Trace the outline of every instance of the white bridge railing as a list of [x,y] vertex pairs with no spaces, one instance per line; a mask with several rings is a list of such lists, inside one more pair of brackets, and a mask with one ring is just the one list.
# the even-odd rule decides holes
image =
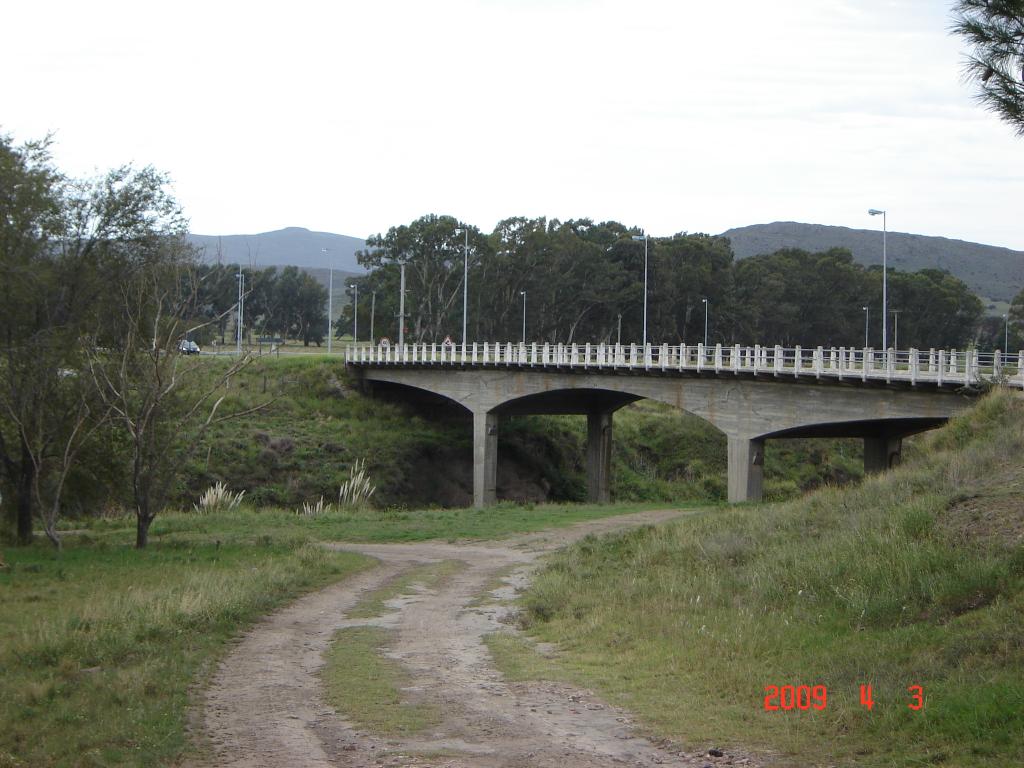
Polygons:
[[541,368],[584,370],[630,370],[696,372],[762,375],[934,384],[940,386],[970,386],[985,382],[999,382],[1024,389],[1024,371],[1021,366],[1024,350],[1015,354],[979,352],[975,350],[882,350],[840,347],[786,348],[779,346],[667,345],[631,345],[474,342],[469,344],[348,345],[345,350],[346,362],[358,365],[405,366],[439,366]]

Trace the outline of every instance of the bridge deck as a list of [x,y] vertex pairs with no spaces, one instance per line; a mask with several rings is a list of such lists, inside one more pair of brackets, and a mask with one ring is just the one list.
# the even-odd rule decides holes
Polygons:
[[684,372],[824,379],[869,382],[902,383],[940,387],[972,387],[995,381],[1024,390],[1023,354],[981,353],[976,350],[880,350],[847,348],[792,348],[761,346],[650,345],[481,343],[463,344],[417,344],[365,346],[349,345],[346,350],[346,362],[366,366],[437,366],[452,365],[495,368],[549,368],[588,371],[602,370]]

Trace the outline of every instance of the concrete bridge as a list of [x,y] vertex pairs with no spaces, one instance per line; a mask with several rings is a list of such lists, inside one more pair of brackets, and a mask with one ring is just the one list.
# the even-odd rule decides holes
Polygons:
[[1024,389],[1023,353],[982,355],[975,351],[846,349],[678,345],[579,345],[476,343],[463,346],[427,344],[347,348],[346,360],[370,388],[396,391],[406,398],[457,404],[473,415],[474,503],[480,508],[496,501],[497,435],[501,416],[529,414],[582,414],[588,419],[587,459],[589,500],[601,503],[609,501],[613,413],[624,405],[645,398],[666,403],[708,421],[727,435],[729,502],[761,499],[765,443],[772,438],[819,437],[863,438],[865,472],[879,472],[899,462],[902,438],[940,425],[969,405],[989,380]]

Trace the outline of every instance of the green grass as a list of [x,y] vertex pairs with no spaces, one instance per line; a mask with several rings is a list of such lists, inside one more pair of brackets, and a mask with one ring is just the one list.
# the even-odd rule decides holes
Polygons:
[[[155,518],[150,531],[151,541],[207,541],[212,540],[249,542],[278,541],[309,538],[324,541],[385,542],[476,539],[487,540],[570,525],[583,521],[665,507],[665,504],[633,503],[602,505],[559,504],[518,506],[508,502],[484,509],[367,509],[350,512],[336,510],[311,518],[283,510],[242,508],[232,512],[198,515],[191,513],[165,513]],[[95,539],[123,538],[135,523],[132,518],[101,518],[67,523],[84,529]]]
[[234,634],[251,622],[299,594],[344,577],[372,563],[371,559],[348,553],[333,553],[322,547],[297,540],[245,544],[181,539],[154,543],[144,552],[130,548],[123,534],[101,542],[71,536],[62,554],[55,554],[48,545],[1,550],[6,568],[0,571],[0,758],[1,766],[149,766],[173,763],[187,747],[185,728],[191,688],[208,674]]
[[[929,438],[904,467],[846,490],[828,488],[793,503],[714,511],[612,537],[586,539],[552,558],[523,599],[525,624],[535,638],[558,645],[560,673],[602,690],[611,699],[636,711],[653,731],[694,744],[723,743],[782,751],[785,764],[831,763],[871,766],[983,766],[1024,764],[1024,548],[1020,544],[1024,526],[1024,400],[998,392]],[[827,685],[830,697],[825,712],[763,711],[765,685]],[[908,710],[910,685],[923,685],[927,704],[921,712]],[[870,712],[859,705],[859,686],[871,682],[877,704]]]
[[573,676],[564,665],[539,653],[533,643],[521,636],[506,632],[496,632],[484,636],[483,640],[489,651],[495,664],[506,681],[513,682],[540,680],[574,683],[578,683],[579,679]]
[[382,735],[406,735],[422,731],[441,722],[441,715],[436,707],[425,704],[410,702],[400,691],[408,683],[408,677],[398,662],[383,656],[389,642],[389,631],[375,627],[351,627],[338,631],[326,656],[326,663],[321,674],[325,684],[328,700],[343,717],[352,721],[358,727]]
[[429,590],[437,588],[453,576],[466,568],[465,563],[453,559],[439,562],[426,564],[408,569],[384,585],[367,593],[346,616],[350,618],[368,618],[379,617],[388,611],[386,604],[389,600],[410,594],[418,587]]

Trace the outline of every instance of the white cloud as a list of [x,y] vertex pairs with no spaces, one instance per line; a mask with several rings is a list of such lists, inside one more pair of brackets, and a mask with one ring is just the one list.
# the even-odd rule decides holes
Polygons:
[[428,212],[448,212],[485,228],[510,215],[615,218],[660,233],[707,231],[778,219],[868,227],[867,206],[888,207],[893,228],[1024,248],[1018,208],[1024,187],[1024,145],[1008,127],[975,105],[960,78],[960,44],[948,35],[947,8],[926,0],[734,2],[727,9],[699,2],[472,0],[256,3],[34,2],[7,9],[8,43],[0,52],[3,70],[1,127],[22,139],[57,130],[59,163],[77,173],[127,162],[150,163],[170,172],[197,232],[250,232],[295,225],[362,236]]

